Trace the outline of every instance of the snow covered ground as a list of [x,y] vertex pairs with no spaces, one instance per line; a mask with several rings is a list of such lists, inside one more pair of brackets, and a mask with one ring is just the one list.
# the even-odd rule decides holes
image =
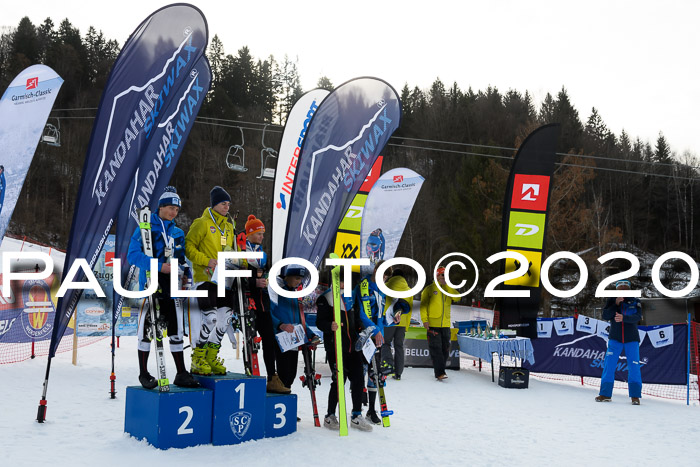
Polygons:
[[[434,381],[431,369],[407,368],[401,381],[390,380],[386,390],[389,408],[395,411],[390,428],[376,427],[370,434],[351,430],[348,438],[339,438],[336,432],[313,426],[309,393],[297,381],[292,388],[299,397],[298,408],[301,419],[296,433],[287,437],[249,442],[234,446],[202,446],[162,451],[124,434],[125,386],[137,384],[136,338],[122,338],[117,355],[117,400],[108,399],[110,354],[108,339],[79,349],[78,366],[72,366],[70,352],[58,355],[53,361],[48,394],[47,422],[39,425],[35,420],[46,364],[46,357],[15,364],[0,365],[0,393],[4,397],[0,414],[0,465],[5,466],[125,466],[180,465],[195,466],[228,464],[266,466],[351,465],[656,465],[697,465],[700,446],[695,440],[700,433],[699,407],[645,397],[639,407],[632,406],[626,394],[615,392],[612,403],[594,403],[595,389],[571,384],[544,382],[531,378],[529,390],[504,389],[491,382],[490,372],[478,372],[470,360],[463,358],[461,371],[448,371],[449,379],[444,382]],[[326,364],[318,363],[317,368],[324,375],[319,392],[319,413],[325,413],[330,371]],[[242,364],[226,340],[221,352],[230,371],[242,371]],[[167,354],[169,376],[175,374],[171,358]],[[317,362],[323,361],[323,350],[318,351]],[[149,366],[154,373],[153,354]]]

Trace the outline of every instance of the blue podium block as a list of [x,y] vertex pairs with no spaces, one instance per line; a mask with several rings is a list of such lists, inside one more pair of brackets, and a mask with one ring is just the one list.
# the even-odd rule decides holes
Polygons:
[[156,389],[148,390],[138,386],[127,386],[124,431],[137,439],[146,439],[150,444],[159,449],[180,448],[211,443],[211,438],[213,395],[211,390],[200,388],[182,388],[172,385],[169,392],[160,392]]
[[265,411],[265,438],[285,436],[295,432],[297,427],[297,396],[294,394],[286,394],[288,395],[267,393],[265,402],[266,406]]
[[266,378],[257,376],[250,376],[229,372],[225,375],[205,376],[195,376],[203,387],[213,390],[212,437],[212,445],[225,445],[238,444],[246,441],[260,439],[264,437]]

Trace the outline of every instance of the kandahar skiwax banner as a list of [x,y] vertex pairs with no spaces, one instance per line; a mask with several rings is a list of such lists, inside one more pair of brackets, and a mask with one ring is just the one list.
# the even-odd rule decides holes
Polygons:
[[272,222],[272,250],[271,254],[272,264],[282,259],[288,216],[288,206],[290,201],[301,148],[311,120],[321,103],[330,92],[324,89],[314,89],[304,94],[299,98],[290,111],[286,121],[278,155],[278,159],[274,182]]
[[[553,170],[560,129],[559,124],[547,124],[533,131],[524,141],[516,154],[507,184],[503,209],[502,236],[502,251],[515,251],[525,256],[529,262],[527,272],[524,276],[503,282],[502,290],[527,290],[531,293],[528,298],[505,297],[501,299],[500,316],[500,327],[510,329],[516,329],[520,336],[537,338],[536,318],[538,313],[541,291],[540,272],[545,246],[547,220]],[[520,267],[520,263],[512,259],[506,259],[502,268],[503,273],[509,273]]]
[[311,121],[301,149],[289,210],[288,226],[285,241],[284,258],[299,257],[310,261],[315,267],[319,266],[343,215],[347,210],[375,161],[400,123],[402,114],[401,104],[397,93],[389,84],[376,78],[365,77],[349,81],[338,87],[325,98]]
[[[144,151],[154,136],[159,123],[166,118],[165,112],[172,99],[179,99],[176,93],[183,83],[191,79],[190,72],[204,52],[208,39],[208,31],[206,21],[200,10],[188,4],[176,4],[161,8],[144,20],[127,41],[114,64],[99,105],[86,157],[69,239],[64,272],[64,281],[77,259],[88,261],[88,267],[93,267],[106,240],[120,206],[130,187]],[[62,334],[80,298],[80,291],[70,290],[59,300],[57,317],[52,336],[43,395],[36,420],[43,423],[46,405],[45,399],[51,359],[54,355]],[[81,281],[84,277],[82,271],[75,275],[74,281]]]
[[14,209],[31,162],[43,132],[44,127],[57,95],[63,82],[53,69],[43,65],[32,65],[18,74],[10,84],[0,100],[0,243],[4,236]]
[[[365,180],[358,191],[342,219],[338,228],[334,241],[333,251],[341,258],[359,258],[363,256],[360,250],[360,242],[363,214],[368,195],[378,178],[381,172],[383,158],[380,154],[375,162]],[[360,269],[359,266],[353,266],[353,271],[359,273]]]
[[[129,265],[126,258],[131,237],[138,225],[138,212],[146,206],[150,207],[151,211],[157,213],[158,201],[165,188],[168,184],[211,84],[211,69],[206,56],[202,55],[190,73],[188,79],[181,84],[180,88],[174,95],[167,109],[160,112],[163,116],[161,121],[154,129],[154,134],[141,158],[141,162],[127,195],[124,199],[118,213],[114,255],[121,259],[121,283],[128,288],[130,283],[134,288],[139,284],[134,280],[136,268]],[[120,315],[135,313],[132,304],[123,310],[125,298],[113,291],[113,325],[117,323]]]
[[422,185],[424,178],[414,171],[407,168],[397,168],[384,173],[376,182],[367,197],[363,215],[361,233],[362,257],[369,257],[373,270],[373,265],[380,260],[394,258],[401,238]]
[[[536,364],[525,362],[523,366],[533,372],[595,377],[601,378],[607,345],[605,330],[595,328],[608,328],[609,322],[595,320],[593,328],[580,325],[583,318],[580,314],[575,327],[573,318],[537,319],[537,325],[540,330],[540,338],[532,341]],[[658,326],[639,326],[640,341],[640,360],[643,383],[686,385],[686,380],[688,343],[687,338],[687,324],[669,324]],[[627,357],[622,355],[617,364],[615,379],[619,381],[627,381]]]
[[[97,113],[86,157],[67,250],[64,278],[77,258],[86,259],[90,268],[94,266],[120,207],[129,189],[145,149],[153,138],[171,100],[181,98],[175,94],[183,83],[191,80],[190,73],[207,45],[208,35],[206,20],[197,8],[184,4],[177,4],[162,8],[144,20],[128,40],[114,64]],[[49,359],[53,357],[61,334],[74,310],[81,291],[70,290],[59,300],[57,320],[49,352]],[[81,281],[85,274],[75,275],[75,281]]]

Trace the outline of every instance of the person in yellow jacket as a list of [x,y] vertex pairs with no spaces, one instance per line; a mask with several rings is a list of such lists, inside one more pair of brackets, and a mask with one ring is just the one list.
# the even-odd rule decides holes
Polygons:
[[[413,297],[396,299],[387,294],[384,313],[386,320],[384,330],[384,343],[381,348],[381,356],[383,364],[394,368],[393,378],[400,381],[404,366],[404,359],[405,355],[404,346],[406,331],[410,325],[411,319],[411,313],[413,302]],[[396,268],[386,283],[387,287],[392,290],[402,292],[410,290],[409,286],[402,270]],[[394,353],[392,357],[392,342],[393,344]]]
[[232,251],[235,239],[234,225],[227,218],[232,198],[221,186],[215,186],[210,193],[210,207],[206,208],[200,218],[195,219],[185,238],[185,249],[187,258],[192,262],[194,274],[194,282],[197,289],[207,291],[207,296],[197,298],[201,315],[201,329],[191,329],[193,351],[192,355],[191,372],[198,374],[227,374],[223,359],[218,358],[222,339],[233,318],[234,290],[227,289],[224,297],[217,297],[217,285],[212,279],[217,264],[218,253],[224,251]]
[[[440,291],[436,284],[432,283],[423,290],[421,294],[420,311],[423,324],[427,331],[427,337],[430,354],[433,364],[435,377],[439,380],[443,380],[447,378],[445,370],[450,348],[451,334],[451,318],[450,314],[451,306],[454,299]],[[452,294],[458,293],[446,284],[444,266],[437,269],[437,280],[442,289]]]

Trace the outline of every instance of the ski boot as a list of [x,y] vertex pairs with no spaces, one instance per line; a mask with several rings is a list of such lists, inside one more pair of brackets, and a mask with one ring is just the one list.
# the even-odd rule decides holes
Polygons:
[[204,375],[212,375],[212,369],[210,365],[206,359],[206,349],[202,347],[193,347],[191,366],[191,371],[193,374]]
[[196,388],[200,386],[199,382],[194,378],[192,376],[188,371],[182,371],[177,373],[174,382],[175,386],[190,388]]
[[218,358],[218,354],[221,346],[220,344],[207,343],[205,347],[206,349],[206,361],[209,365],[212,373],[220,375],[225,375],[227,371],[225,366],[223,364],[224,360]]
[[379,369],[379,373],[386,378],[386,376],[390,375],[395,372],[395,370],[394,366],[390,363],[386,361],[382,361]]
[[152,389],[156,387],[157,386],[157,382],[155,378],[149,373],[144,373],[146,374],[141,374],[138,379],[144,389]]

